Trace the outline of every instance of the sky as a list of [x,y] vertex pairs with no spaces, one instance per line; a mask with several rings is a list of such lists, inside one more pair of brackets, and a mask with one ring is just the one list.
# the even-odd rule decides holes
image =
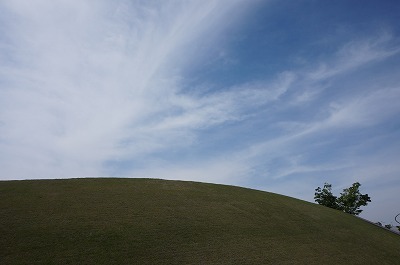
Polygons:
[[122,177],[175,179],[235,185],[278,193],[313,202],[315,188],[330,182],[336,195],[356,181],[361,182],[361,193],[368,193],[372,200],[360,216],[373,221],[395,224],[394,217],[400,210],[400,3],[395,0],[319,0],[200,0],[59,0],[0,0],[0,180],[45,179],[87,177]]

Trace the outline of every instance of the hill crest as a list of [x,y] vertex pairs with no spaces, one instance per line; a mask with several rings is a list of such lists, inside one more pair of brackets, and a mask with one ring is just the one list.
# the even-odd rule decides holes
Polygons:
[[233,186],[205,183],[154,179],[87,178],[83,179],[10,181],[0,183],[0,228],[2,235],[0,242],[2,264],[28,263],[33,264],[52,263],[77,264],[257,264],[320,264],[321,260],[326,264],[396,264],[400,259],[400,238],[358,218],[326,207],[273,193]]

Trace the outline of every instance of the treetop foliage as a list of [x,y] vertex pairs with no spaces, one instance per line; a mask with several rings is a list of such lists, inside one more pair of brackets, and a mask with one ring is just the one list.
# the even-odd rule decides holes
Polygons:
[[327,183],[325,183],[323,188],[321,189],[319,186],[316,190],[315,188],[315,196],[314,198],[317,203],[328,207],[336,209],[338,208],[337,201],[337,197],[332,194],[332,185]]

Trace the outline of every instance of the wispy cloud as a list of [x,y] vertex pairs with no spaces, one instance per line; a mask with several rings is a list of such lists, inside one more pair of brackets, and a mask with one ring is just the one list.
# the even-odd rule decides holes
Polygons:
[[[376,153],[365,154],[357,147],[362,146],[374,146],[363,137],[371,139],[385,135],[383,131],[376,131],[377,128],[393,121],[400,112],[400,108],[397,103],[400,99],[400,88],[391,82],[398,79],[397,74],[391,72],[386,78],[391,80],[388,85],[382,84],[381,80],[361,82],[363,88],[358,87],[350,88],[347,93],[336,92],[336,97],[327,96],[334,90],[339,90],[337,83],[341,86],[347,86],[348,77],[343,78],[343,73],[362,71],[366,63],[379,65],[379,61],[398,54],[398,47],[390,36],[384,35],[384,37],[370,39],[344,44],[332,58],[325,62],[327,72],[331,80],[328,84],[324,81],[328,76],[324,75],[316,79],[313,71],[305,71],[301,69],[290,74],[297,77],[285,91],[289,91],[287,97],[271,104],[278,105],[282,112],[301,112],[309,115],[285,115],[275,111],[273,115],[279,115],[278,119],[265,127],[272,131],[276,127],[279,133],[271,134],[266,134],[264,138],[251,144],[244,150],[239,151],[246,167],[258,168],[257,174],[273,185],[269,180],[294,176],[315,175],[327,175],[342,174],[333,178],[345,184],[351,178],[367,180],[362,173],[366,164],[370,164],[375,159],[374,168],[383,173],[392,168],[390,160],[378,158]],[[359,57],[366,53],[363,63],[353,62],[354,56]],[[352,56],[343,56],[343,54],[354,54],[360,50],[360,54]],[[361,135],[368,134],[358,139],[353,135]],[[368,54],[379,54],[379,56],[368,56]],[[375,166],[380,163],[386,166]],[[358,50],[355,43],[360,45]]]
[[316,70],[308,73],[308,78],[317,81],[321,81],[344,73],[349,74],[356,69],[377,61],[383,60],[400,52],[400,48],[389,32],[382,32],[377,35],[369,38],[351,41],[347,43],[341,48],[336,53],[331,60],[331,62],[321,62]]
[[[196,41],[201,43],[200,35],[205,31],[217,33],[224,25],[225,13],[239,5],[237,1],[188,1],[179,3],[151,1],[136,2],[124,1],[113,2],[67,1],[58,2],[38,1],[34,4],[18,1],[4,1],[1,8],[6,15],[2,27],[1,54],[8,54],[0,68],[2,86],[1,97],[1,129],[3,171],[11,177],[44,177],[48,175],[61,176],[101,174],[104,161],[153,151],[186,138],[191,134],[171,131],[206,126],[230,119],[229,111],[221,111],[225,104],[217,97],[197,100],[188,96],[180,96],[179,77],[180,60],[174,60],[174,56],[181,56],[190,50],[188,45]],[[33,164],[38,166],[19,167],[15,164]],[[211,114],[213,119],[205,118]]]

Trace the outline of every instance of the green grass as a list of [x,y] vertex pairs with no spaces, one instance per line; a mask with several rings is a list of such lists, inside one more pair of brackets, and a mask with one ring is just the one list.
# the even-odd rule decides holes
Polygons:
[[400,264],[400,236],[394,234],[347,214],[314,204],[276,194],[229,186],[189,182],[143,179],[72,179],[66,180],[0,181],[0,264],[284,264]]

